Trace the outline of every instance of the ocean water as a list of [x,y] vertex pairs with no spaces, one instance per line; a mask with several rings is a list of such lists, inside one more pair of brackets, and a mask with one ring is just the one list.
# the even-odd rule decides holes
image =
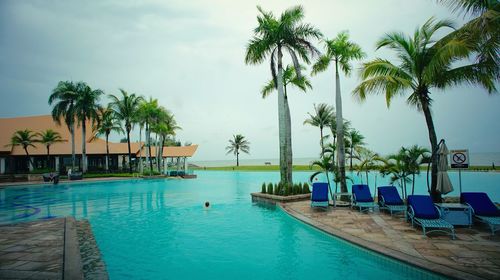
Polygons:
[[[252,203],[249,193],[260,190],[261,182],[278,181],[278,172],[207,172],[198,172],[198,180],[136,180],[94,183],[85,183],[20,187],[0,189],[0,223],[6,223],[44,219],[69,215],[89,220],[107,267],[111,279],[309,279],[316,278],[347,279],[441,279],[442,277],[371,252],[321,232],[296,220],[277,208]],[[298,172],[294,174],[294,181],[307,181],[310,172]],[[211,207],[205,210],[202,205],[206,201],[211,201]]]
[[[500,170],[500,152],[491,152],[487,153],[469,153],[470,165],[489,166],[493,164]],[[235,160],[221,160],[199,161],[194,160],[188,162],[202,167],[235,166],[237,161]],[[267,162],[269,162],[273,165],[278,165],[280,160],[276,158],[260,159],[245,159],[244,157],[240,159],[240,165],[263,165]],[[294,158],[293,164],[298,165],[308,165],[312,162],[319,159],[312,157],[305,158]],[[353,160],[353,164],[356,164],[356,160]]]

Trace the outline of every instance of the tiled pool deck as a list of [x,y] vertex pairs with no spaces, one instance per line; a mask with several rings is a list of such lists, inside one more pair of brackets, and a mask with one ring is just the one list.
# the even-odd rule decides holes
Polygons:
[[430,237],[424,237],[420,228],[412,228],[411,223],[404,222],[404,215],[391,217],[388,213],[377,211],[368,213],[364,213],[346,208],[334,208],[330,206],[328,210],[312,209],[309,201],[302,201],[281,204],[282,209],[296,218],[326,232],[366,248],[403,261],[453,278],[464,279],[500,279],[500,237],[498,233],[492,237],[488,228],[481,225],[476,225],[471,228],[456,227],[457,238],[452,241],[449,236],[431,232]]

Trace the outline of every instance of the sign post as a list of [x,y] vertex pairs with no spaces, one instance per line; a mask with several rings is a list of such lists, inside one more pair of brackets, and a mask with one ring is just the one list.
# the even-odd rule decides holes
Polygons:
[[469,166],[469,154],[467,149],[464,149],[460,150],[452,150],[450,151],[451,159],[451,168],[454,169],[458,169],[459,173],[459,180],[460,194],[462,193],[461,174],[461,170],[463,169],[467,169]]

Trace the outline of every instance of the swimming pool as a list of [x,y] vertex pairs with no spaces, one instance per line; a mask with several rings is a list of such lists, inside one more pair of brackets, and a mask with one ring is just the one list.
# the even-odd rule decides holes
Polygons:
[[[254,279],[307,279],[311,278],[350,279],[440,279],[437,276],[359,248],[314,229],[290,217],[279,209],[252,204],[249,192],[259,191],[262,182],[278,181],[278,172],[198,172],[198,180],[135,180],[115,182],[66,184],[56,186],[9,188],[0,190],[0,223],[34,220],[70,215],[89,220],[107,267],[111,279],[192,279],[197,278],[214,279],[227,278]],[[296,172],[293,177],[297,181],[306,181],[310,172]],[[212,203],[210,210],[205,210],[202,205],[205,200]]]

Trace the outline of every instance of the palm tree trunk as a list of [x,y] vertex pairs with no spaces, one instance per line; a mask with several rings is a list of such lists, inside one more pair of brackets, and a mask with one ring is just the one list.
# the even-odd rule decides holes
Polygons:
[[324,154],[324,150],[323,135],[323,127],[320,127],[320,138],[321,152],[322,156]]
[[335,67],[336,89],[336,115],[337,149],[338,163],[340,178],[340,186],[342,192],[347,192],[346,178],[345,173],[345,152],[343,132],[342,104],[341,96],[340,79],[338,68],[338,64],[339,63],[335,62]]
[[156,134],[156,160],[157,168],[159,173],[161,172],[160,169],[160,142],[158,140],[158,134]]
[[46,146],[47,152],[47,169],[51,169],[52,167],[50,163],[50,145],[48,145]]
[[279,136],[280,158],[280,175],[282,184],[287,184],[291,183],[291,170],[288,169],[288,156],[286,136],[286,114],[284,90],[283,77],[282,56],[283,58],[282,52],[280,47],[278,50],[278,72],[277,76],[278,92],[278,109],[279,131]]
[[150,176],[152,175],[153,165],[151,153],[151,138],[149,124],[147,124],[147,133],[148,151],[148,155],[150,170]]
[[72,171],[76,170],[75,169],[76,160],[75,147],[75,124],[73,123],[71,128],[70,129],[72,145]]
[[291,118],[288,100],[286,93],[286,86],[285,88],[285,108],[286,130],[286,134],[287,156],[287,167],[289,171],[288,178],[289,182],[292,182],[292,170],[293,160],[292,147],[291,126]]
[[164,166],[163,153],[164,147],[165,137],[160,137],[161,141],[160,146],[161,147],[160,152],[160,156],[161,162],[160,166],[161,171],[159,172],[165,171],[162,169]]
[[239,165],[239,153],[240,152],[236,151],[237,163],[237,168]]
[[[435,152],[437,148],[437,138],[431,112],[429,106],[427,93],[425,96],[419,95],[422,107],[422,110],[424,114],[428,130],[430,143],[431,143],[431,151]],[[442,198],[440,193],[436,191],[437,183],[437,157],[432,157],[431,168],[431,192],[430,194],[434,202],[441,202]]]
[[86,118],[84,117],[82,121],[82,171],[84,174],[87,170],[86,159],[86,124],[85,122]]
[[415,174],[412,174],[412,195],[414,195],[414,191],[415,181]]
[[132,173],[131,158],[131,153],[130,136],[130,129],[131,131],[130,127],[128,127],[126,128],[127,132],[127,136],[128,150],[129,167],[129,171],[130,175]]
[[108,146],[109,133],[106,133],[106,153],[105,164],[106,172],[109,173],[109,144]]
[[[139,171],[142,175],[143,171],[143,165],[142,150],[142,146],[141,146],[139,151],[140,155],[140,156],[139,165],[140,163],[139,170]],[[142,125],[140,125],[139,134],[139,144],[142,145]]]
[[353,144],[351,139],[350,155],[350,169],[352,172],[352,167],[353,151]]
[[28,152],[27,147],[23,147],[25,151],[28,161],[28,170],[29,172],[29,167],[32,166],[33,166],[34,169],[34,165],[30,157]]

